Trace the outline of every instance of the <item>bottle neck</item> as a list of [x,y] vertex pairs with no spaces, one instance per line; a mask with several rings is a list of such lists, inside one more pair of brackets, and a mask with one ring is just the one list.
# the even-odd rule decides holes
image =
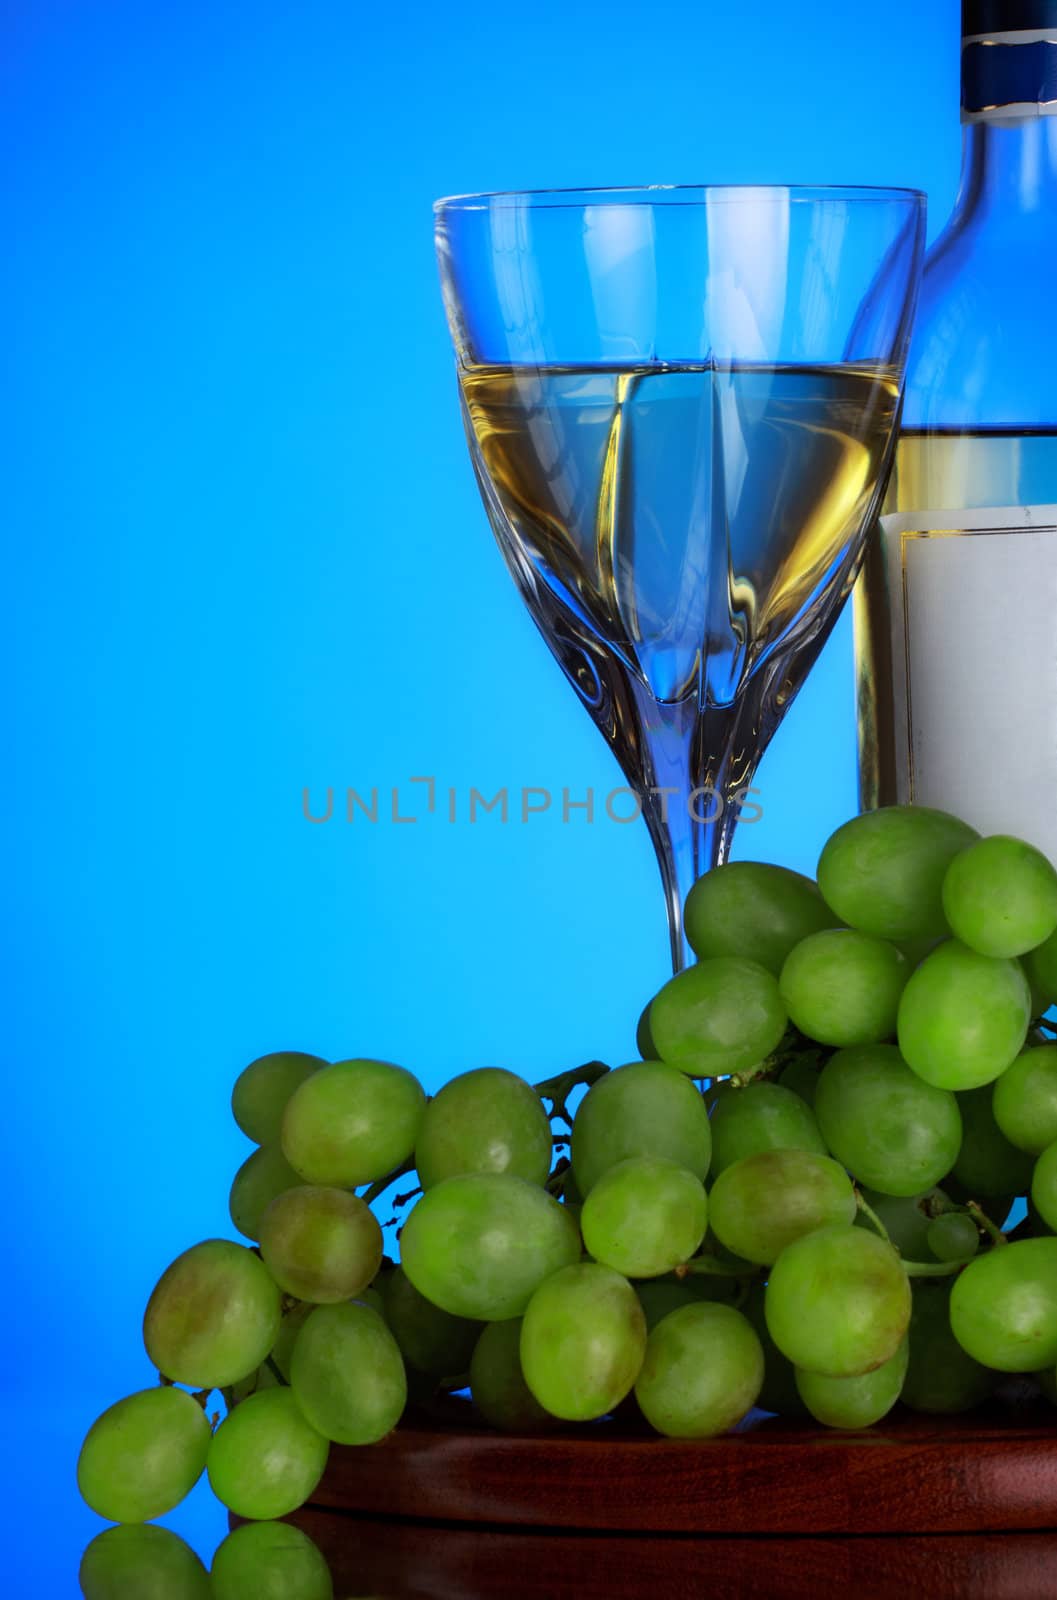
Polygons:
[[964,126],[962,170],[955,214],[962,226],[983,223],[1012,228],[1026,224],[1035,227],[1041,220],[1057,235],[1057,115],[1035,116],[1010,121],[974,122]]

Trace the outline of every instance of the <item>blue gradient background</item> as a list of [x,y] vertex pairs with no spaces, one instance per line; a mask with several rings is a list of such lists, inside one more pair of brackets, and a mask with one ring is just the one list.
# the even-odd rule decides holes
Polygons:
[[[952,200],[959,158],[957,1],[701,3],[357,6],[326,0],[153,4],[7,0],[0,43],[6,381],[3,390],[5,621],[7,1132],[5,1419],[20,1444],[4,1453],[6,1507],[25,1593],[74,1595],[76,1552],[99,1524],[70,1495],[76,1440],[104,1403],[152,1379],[137,1333],[145,1295],[170,1257],[198,1238],[227,1231],[228,1176],[248,1151],[226,1113],[230,1079],[249,1058],[272,1047],[387,1055],[435,1086],[457,1069],[497,1061],[536,1078],[591,1055],[627,1059],[639,1004],[666,973],[659,885],[644,828],[578,821],[308,825],[301,816],[302,787],[401,785],[415,772],[460,789],[537,784],[603,793],[619,780],[610,756],[535,634],[495,551],[466,459],[432,253],[430,201],[466,189],[684,181],[904,183],[930,191],[933,234]],[[766,819],[741,835],[740,850],[811,870],[825,834],[855,807],[850,628],[845,618],[760,772]],[[203,1491],[173,1520],[208,1554],[222,1532],[223,1514]]]

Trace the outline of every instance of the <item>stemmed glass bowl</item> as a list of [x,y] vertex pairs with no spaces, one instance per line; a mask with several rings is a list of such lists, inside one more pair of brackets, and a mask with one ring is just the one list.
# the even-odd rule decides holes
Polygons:
[[470,453],[496,539],[533,619],[618,760],[653,840],[663,881],[674,969],[687,963],[681,909],[693,880],[726,857],[759,760],[830,631],[856,577],[891,462],[924,241],[925,198],[914,190],[767,186],[550,191],[459,196],[436,203],[436,240]]

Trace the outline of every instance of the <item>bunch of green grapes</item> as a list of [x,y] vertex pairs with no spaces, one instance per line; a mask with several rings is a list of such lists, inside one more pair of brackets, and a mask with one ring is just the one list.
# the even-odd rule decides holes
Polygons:
[[[1057,872],[1028,844],[978,836],[958,819],[925,808],[892,807],[852,819],[825,844],[815,882],[780,867],[740,862],[714,869],[690,891],[684,918],[697,961],[653,995],[637,1023],[641,1059],[611,1069],[593,1062],[534,1086],[500,1067],[463,1072],[429,1099],[412,1073],[390,1062],[281,1053],[256,1059],[236,1080],[231,1109],[255,1147],[230,1186],[230,1220],[245,1242],[214,1238],[192,1246],[164,1271],[145,1307],[144,1344],[161,1382],[117,1402],[89,1429],[78,1467],[83,1496],[106,1519],[135,1526],[169,1512],[204,1474],[230,1511],[265,1529],[312,1497],[333,1447],[373,1444],[441,1392],[468,1389],[481,1425],[524,1433],[619,1414],[671,1438],[710,1438],[757,1406],[840,1428],[870,1427],[896,1404],[943,1413],[978,1404],[1004,1372],[1037,1374],[1042,1388],[1057,1393],[1057,1032],[1044,1015],[1057,1000]],[[115,1529],[85,1562],[97,1595],[141,1546]],[[216,1558],[231,1592],[270,1541],[247,1527]],[[293,1540],[286,1555],[310,1594],[326,1592],[310,1555]],[[400,1212],[399,1263],[386,1255],[378,1204]],[[1027,1214],[1007,1239],[1003,1229],[1017,1199]],[[209,1413],[216,1392],[227,1414]]]
[[[583,1246],[574,1208],[555,1197],[552,1119],[539,1092],[515,1074],[495,1068],[464,1073],[429,1101],[413,1075],[392,1063],[358,1058],[331,1063],[294,1051],[260,1057],[240,1074],[231,1096],[235,1121],[257,1146],[235,1175],[229,1198],[230,1220],[248,1243],[214,1238],[192,1246],[167,1267],[147,1300],[143,1342],[160,1382],[115,1403],[89,1429],[78,1463],[79,1486],[89,1505],[107,1519],[131,1527],[172,1511],[205,1472],[219,1500],[240,1517],[270,1524],[309,1500],[323,1475],[332,1444],[369,1445],[391,1432],[411,1400],[420,1404],[439,1388],[465,1386],[485,1326],[520,1317],[542,1282],[580,1261]],[[405,1218],[400,1266],[383,1255],[383,1231],[371,1203],[405,1177],[421,1200]],[[122,1572],[137,1551],[160,1547],[128,1538],[106,1542],[87,1562],[85,1582],[105,1594],[110,1566]],[[693,1099],[707,1145],[708,1121],[697,1090],[674,1071],[670,1076]],[[250,1560],[249,1554],[223,1558],[232,1572]],[[685,1236],[687,1254],[701,1242],[693,1230]],[[214,1392],[227,1414],[208,1414]],[[691,1180],[704,1209],[704,1189],[696,1175]],[[485,1351],[476,1370],[489,1370]]]
[[[757,1266],[763,1282],[749,1290],[758,1334],[766,1332],[764,1397],[791,1394],[783,1363],[791,1363],[799,1400],[820,1422],[860,1427],[879,1418],[900,1396],[917,1409],[953,1410],[980,1400],[1000,1372],[1034,1372],[1051,1387],[1057,1355],[1057,1032],[1044,1013],[1057,1002],[1057,870],[1031,845],[1006,837],[981,838],[959,819],[926,808],[897,806],[858,816],[837,831],[822,850],[816,882],[762,863],[734,863],[708,873],[689,894],[684,925],[698,963],[666,984],[641,1013],[638,1036],[660,1061],[714,1082],[707,1090],[714,1147],[707,1188],[708,1228],[702,1252],[686,1269],[715,1271],[725,1255]],[[1028,1207],[1010,1243],[1000,1229],[1018,1201]]]

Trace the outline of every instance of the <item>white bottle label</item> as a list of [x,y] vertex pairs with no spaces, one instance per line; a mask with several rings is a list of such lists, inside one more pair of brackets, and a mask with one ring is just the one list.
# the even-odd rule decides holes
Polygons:
[[1057,864],[1057,505],[897,513],[881,518],[890,593],[898,799],[947,810],[964,818],[982,833],[1009,833],[1029,840]]

